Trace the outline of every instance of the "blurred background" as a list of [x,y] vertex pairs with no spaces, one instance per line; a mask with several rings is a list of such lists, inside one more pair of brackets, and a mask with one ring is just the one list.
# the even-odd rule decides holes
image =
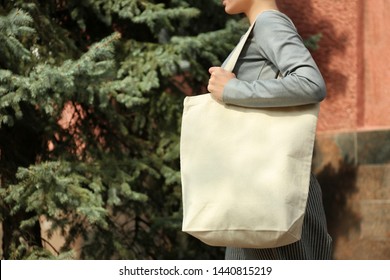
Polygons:
[[[181,197],[179,153],[179,143],[182,103],[185,96],[204,93],[208,78],[207,69],[213,65],[220,65],[249,25],[241,16],[226,16],[219,0],[48,0],[0,0],[0,256],[5,259],[224,259],[224,248],[209,247],[181,232]],[[390,22],[384,13],[390,9],[390,0],[365,1],[361,0],[278,0],[279,8],[291,17],[316,61],[327,83],[328,95],[321,105],[313,167],[322,187],[329,230],[334,240],[334,259],[390,259],[390,96],[388,87],[390,64],[388,26]]]

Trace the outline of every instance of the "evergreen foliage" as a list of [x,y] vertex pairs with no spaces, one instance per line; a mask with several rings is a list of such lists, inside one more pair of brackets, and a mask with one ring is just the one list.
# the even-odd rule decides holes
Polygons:
[[[4,229],[4,259],[71,258],[71,243],[80,235],[84,240],[81,258],[87,259],[214,259],[224,257],[221,250],[208,247],[181,232],[181,192],[179,168],[179,136],[183,98],[188,94],[202,93],[208,78],[207,69],[212,65],[219,65],[233,47],[246,27],[246,21],[226,18],[219,1],[200,0],[74,0],[26,1],[0,1],[0,123],[1,219]],[[59,230],[68,238],[64,246],[55,257],[43,248],[38,221],[43,215],[53,223],[52,231]]]

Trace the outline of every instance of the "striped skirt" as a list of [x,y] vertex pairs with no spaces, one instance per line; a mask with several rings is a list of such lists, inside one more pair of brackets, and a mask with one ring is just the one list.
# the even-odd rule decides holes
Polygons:
[[326,219],[323,206],[321,189],[319,184],[314,175],[311,175],[308,199],[303,225],[301,240],[291,244],[282,247],[262,249],[238,248],[226,248],[225,259],[230,260],[315,260],[328,260],[332,258],[332,239],[327,231]]

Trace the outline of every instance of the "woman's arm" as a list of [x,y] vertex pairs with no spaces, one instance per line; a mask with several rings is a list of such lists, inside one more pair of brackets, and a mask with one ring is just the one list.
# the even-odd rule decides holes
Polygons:
[[273,79],[249,81],[245,81],[234,78],[230,79],[225,85],[223,90],[222,99],[225,103],[248,107],[270,107],[291,106],[315,103],[322,101],[326,94],[326,87],[322,76],[317,66],[291,21],[283,13],[272,11],[267,11],[259,15],[253,29],[253,34],[257,46],[261,54],[278,68],[283,75],[283,79]]

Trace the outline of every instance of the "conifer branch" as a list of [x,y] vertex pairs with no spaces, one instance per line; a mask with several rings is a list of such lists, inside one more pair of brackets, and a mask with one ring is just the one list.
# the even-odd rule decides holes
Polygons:
[[[14,9],[0,20],[0,56],[7,58],[0,61],[0,145],[2,160],[0,170],[5,170],[0,193],[7,220],[12,222],[12,228],[20,228],[27,232],[34,232],[39,215],[46,215],[53,220],[51,232],[55,229],[63,233],[65,242],[57,257],[51,256],[37,245],[41,239],[20,241],[21,232],[13,232],[4,246],[6,258],[64,258],[71,255],[72,242],[79,235],[85,240],[81,256],[88,259],[164,259],[177,255],[188,259],[203,256],[217,258],[214,252],[208,252],[191,242],[180,241],[180,200],[179,137],[182,102],[187,90],[183,85],[186,81],[194,89],[203,87],[208,67],[221,62],[236,42],[245,25],[234,20],[229,23],[225,17],[216,15],[220,8],[216,1],[169,0],[165,1],[135,0],[84,0],[80,1],[62,1],[57,4],[47,1],[35,1],[33,6],[16,0]],[[74,107],[67,117],[63,110],[69,103]],[[52,246],[52,235],[43,241]],[[116,220],[121,213],[125,222]]]

